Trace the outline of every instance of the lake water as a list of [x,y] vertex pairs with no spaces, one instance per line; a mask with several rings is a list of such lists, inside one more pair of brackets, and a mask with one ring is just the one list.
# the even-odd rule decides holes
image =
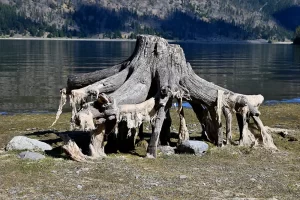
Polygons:
[[[57,109],[59,100],[59,89],[65,87],[68,75],[76,73],[84,73],[102,69],[118,63],[124,60],[130,56],[135,46],[134,42],[77,41],[51,41],[21,40],[0,40],[0,113],[31,112],[52,112]],[[247,94],[262,94],[267,101],[276,100],[280,101],[284,99],[296,99],[300,97],[300,47],[289,45],[259,44],[201,44],[183,43],[181,45],[185,52],[187,60],[191,64],[198,75],[207,80],[213,82],[236,92]]]

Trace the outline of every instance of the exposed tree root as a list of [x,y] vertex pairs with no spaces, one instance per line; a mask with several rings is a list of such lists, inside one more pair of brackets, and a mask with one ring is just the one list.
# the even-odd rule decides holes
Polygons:
[[65,134],[61,134],[60,136],[61,138],[64,142],[65,143],[62,148],[66,151],[69,156],[74,160],[80,162],[86,161],[86,157],[82,152],[81,150],[77,145],[69,136]]
[[58,110],[56,114],[56,118],[55,120],[50,127],[53,127],[55,125],[59,118],[62,112],[64,104],[65,105],[67,101],[67,99],[66,88],[64,88],[60,90],[61,96],[61,98]]
[[90,155],[92,159],[96,159],[98,158],[105,157],[106,155],[104,151],[104,144],[105,128],[104,124],[99,124],[101,125],[98,125],[96,130],[92,132],[91,142],[89,146],[90,150]]
[[277,150],[277,148],[274,143],[273,140],[272,136],[267,132],[262,122],[259,117],[255,116],[252,116],[255,123],[259,128],[262,136],[263,144],[265,148],[269,148],[272,149]]
[[184,111],[182,105],[182,98],[178,99],[178,108],[177,113],[178,111],[180,121],[179,130],[179,137],[178,144],[180,144],[184,141],[187,140],[189,140],[189,133],[186,125],[186,121],[184,115]]

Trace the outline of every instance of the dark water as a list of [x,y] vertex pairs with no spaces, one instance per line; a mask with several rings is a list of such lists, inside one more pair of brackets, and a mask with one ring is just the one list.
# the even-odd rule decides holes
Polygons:
[[[66,86],[67,76],[71,74],[89,72],[111,66],[124,60],[130,56],[135,46],[134,42],[77,41],[46,41],[12,40],[0,40],[0,112],[49,112],[57,110],[59,98],[59,89]],[[263,94],[266,100],[276,100],[300,98],[300,47],[290,45],[254,44],[186,44],[181,44],[185,52],[187,60],[189,61],[198,75],[210,81],[232,90],[236,92],[248,94]]]

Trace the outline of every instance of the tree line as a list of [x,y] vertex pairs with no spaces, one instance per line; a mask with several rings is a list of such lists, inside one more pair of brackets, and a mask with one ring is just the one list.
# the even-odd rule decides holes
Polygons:
[[48,37],[64,37],[81,36],[79,32],[78,31],[74,31],[68,30],[66,26],[64,26],[61,28],[57,28],[56,25],[49,25],[45,23],[41,22],[36,22],[31,19],[27,18],[21,14],[17,12],[17,10],[15,6],[6,5],[0,3],[0,36],[3,35],[10,35],[11,37],[15,34],[20,34],[25,35],[29,34],[30,36],[39,37],[43,37],[47,31],[48,33]]
[[[8,35],[12,36],[17,33],[24,35],[29,35],[37,37],[88,37],[102,33],[103,37],[112,39],[125,37],[129,39],[135,39],[137,34],[148,34],[161,36],[168,39],[193,39],[220,36],[237,39],[254,39],[258,38],[269,39],[275,36],[279,40],[283,40],[288,33],[283,28],[273,29],[266,27],[254,28],[249,25],[236,25],[234,21],[230,23],[223,20],[211,20],[207,22],[200,20],[196,17],[188,13],[184,13],[178,10],[173,10],[172,14],[164,20],[152,15],[138,15],[135,11],[124,8],[117,10],[90,5],[83,5],[73,13],[67,16],[66,23],[62,27],[58,27],[54,24],[50,25],[43,22],[38,22],[28,18],[17,12],[16,6],[5,5],[0,3],[0,35]],[[78,26],[77,30],[70,29],[74,23]],[[125,36],[120,33],[122,32],[130,33]]]

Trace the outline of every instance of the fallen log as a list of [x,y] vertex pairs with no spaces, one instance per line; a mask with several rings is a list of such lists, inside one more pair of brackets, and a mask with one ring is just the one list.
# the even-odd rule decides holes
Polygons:
[[[186,60],[182,48],[178,45],[170,44],[164,39],[156,36],[144,35],[138,35],[135,50],[130,58],[120,64],[110,68],[92,73],[77,75],[69,77],[67,88],[62,90],[61,104],[57,116],[57,120],[68,95],[72,108],[71,124],[73,129],[76,125],[85,130],[98,130],[91,145],[91,153],[97,156],[104,155],[102,135],[126,130],[130,136],[145,121],[150,121],[152,128],[152,135],[147,151],[147,157],[156,158],[156,149],[160,138],[168,133],[171,125],[168,113],[174,98],[180,103],[185,100],[191,104],[199,120],[208,139],[219,146],[223,146],[223,136],[221,118],[222,112],[226,120],[227,144],[231,138],[231,129],[232,113],[237,113],[241,136],[240,145],[252,146],[256,140],[248,128],[247,118],[253,117],[261,131],[263,136],[263,143],[266,148],[276,148],[271,137],[265,130],[259,117],[260,113],[258,109],[264,98],[260,95],[251,96],[235,93],[205,80],[196,75],[190,65]],[[179,143],[188,139],[188,133],[182,107],[178,111],[180,119]],[[121,121],[126,121],[127,127],[118,130]],[[100,132],[99,127],[102,127]]]

